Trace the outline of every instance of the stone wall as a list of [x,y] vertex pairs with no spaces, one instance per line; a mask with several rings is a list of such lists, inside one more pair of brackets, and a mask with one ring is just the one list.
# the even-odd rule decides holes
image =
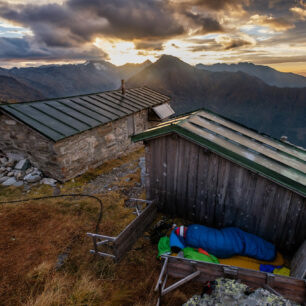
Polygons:
[[31,163],[36,167],[42,170],[47,176],[60,177],[61,175],[56,156],[53,147],[54,142],[46,138],[34,130],[12,118],[12,117],[0,113],[0,149],[5,153],[11,152],[16,153],[20,153],[30,160]]
[[79,134],[62,140],[55,143],[27,126],[13,119],[5,114],[0,114],[0,149],[4,152],[20,152],[30,160],[33,165],[43,171],[44,174],[61,181],[65,181],[86,172],[89,169],[97,167],[106,161],[112,159],[141,147],[141,144],[131,142],[130,136],[141,132],[148,128],[152,127],[157,122],[149,123],[147,109],[139,112],[84,132]]
[[135,144],[131,142],[130,136],[143,131],[153,125],[148,122],[147,114],[147,110],[142,111],[104,125],[63,140],[58,142],[54,145],[54,149],[58,157],[58,162],[62,172],[62,175],[65,180],[70,179],[100,165],[105,161],[110,160],[141,147],[141,144]]

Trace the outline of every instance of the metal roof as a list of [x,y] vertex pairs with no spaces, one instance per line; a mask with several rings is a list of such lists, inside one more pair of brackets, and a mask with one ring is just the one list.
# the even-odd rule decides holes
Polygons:
[[50,139],[57,141],[118,119],[147,108],[162,104],[170,101],[170,98],[144,86],[143,88],[127,89],[124,95],[118,90],[79,96],[40,101],[4,105],[0,105],[0,109],[11,115]]
[[180,117],[166,122],[133,137],[133,141],[137,141],[144,140],[172,133],[176,133],[201,145],[208,148],[218,154],[243,166],[275,181],[306,196],[306,151],[297,147],[258,133],[227,119],[209,111],[201,110],[186,116]]

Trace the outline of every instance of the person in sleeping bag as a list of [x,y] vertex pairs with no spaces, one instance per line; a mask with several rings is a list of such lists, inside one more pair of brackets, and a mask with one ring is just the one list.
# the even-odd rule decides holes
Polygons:
[[181,244],[185,246],[190,246],[196,248],[200,248],[204,249],[209,253],[219,258],[226,258],[238,255],[252,257],[261,260],[270,261],[274,260],[276,253],[275,245],[253,234],[245,232],[238,228],[230,227],[219,230],[201,225],[194,224],[187,227],[177,227],[173,232],[178,237]]

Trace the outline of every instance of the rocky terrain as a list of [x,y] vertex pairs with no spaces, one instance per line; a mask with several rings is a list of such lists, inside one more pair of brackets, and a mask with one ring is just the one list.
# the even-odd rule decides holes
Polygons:
[[13,153],[9,153],[5,154],[0,152],[0,183],[4,186],[12,186],[19,187],[23,186],[27,189],[31,187],[31,185],[40,183],[52,186],[55,186],[57,182],[55,179],[44,177],[43,173],[38,169],[31,165],[30,161],[20,154]]

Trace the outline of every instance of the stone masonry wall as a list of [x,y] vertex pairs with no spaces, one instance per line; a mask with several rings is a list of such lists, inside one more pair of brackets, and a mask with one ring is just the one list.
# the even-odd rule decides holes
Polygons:
[[141,147],[141,144],[131,142],[130,136],[141,132],[155,124],[148,121],[148,110],[144,110],[139,112],[84,132],[57,142],[49,140],[34,130],[4,114],[0,114],[0,149],[4,152],[21,152],[36,167],[40,169],[46,175],[61,181],[65,181],[70,179],[100,165],[104,162],[115,158]]
[[43,171],[45,175],[56,177],[60,177],[61,175],[56,156],[53,147],[54,142],[46,138],[34,130],[5,114],[0,114],[0,149],[5,153],[11,152],[16,153],[20,152],[23,155],[30,160],[33,165]]
[[139,133],[152,126],[152,123],[148,122],[147,110],[142,111],[93,129],[55,143],[54,148],[58,157],[58,161],[65,181],[85,172],[89,169],[94,168],[100,165],[105,161],[110,160],[141,147],[141,144],[137,143],[132,143],[130,137],[134,134]]

